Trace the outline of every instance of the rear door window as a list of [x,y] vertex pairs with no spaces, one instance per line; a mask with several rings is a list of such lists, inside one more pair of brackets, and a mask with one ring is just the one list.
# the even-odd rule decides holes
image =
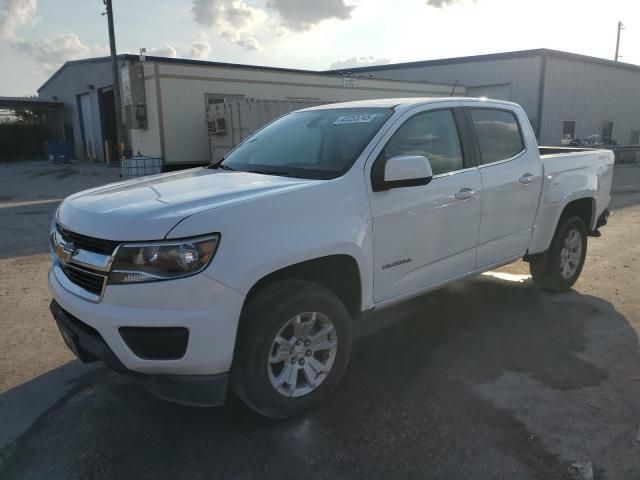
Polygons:
[[482,163],[486,164],[498,161],[506,160],[515,156],[524,150],[524,145],[519,125],[515,116],[512,112],[502,110],[488,109],[470,109],[470,113],[473,121],[477,136],[482,158]]

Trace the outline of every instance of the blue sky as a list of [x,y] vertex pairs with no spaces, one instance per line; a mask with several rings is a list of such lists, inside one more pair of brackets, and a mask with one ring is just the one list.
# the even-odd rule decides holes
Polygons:
[[[232,62],[315,69],[428,59],[545,47],[608,58],[613,56],[617,20],[622,20],[626,26],[622,39],[623,61],[640,65],[640,2],[628,0],[407,0],[114,0],[118,51],[134,53],[143,45],[152,54]],[[107,25],[102,0],[0,0],[0,53],[3,65],[0,81],[0,95],[33,95],[50,74],[66,60],[104,55],[108,53]]]

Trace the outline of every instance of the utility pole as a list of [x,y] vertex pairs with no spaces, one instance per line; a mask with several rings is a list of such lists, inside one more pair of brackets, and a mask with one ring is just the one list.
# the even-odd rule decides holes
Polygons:
[[618,24],[617,33],[617,37],[615,55],[615,60],[617,63],[620,57],[619,52],[620,42],[621,32],[624,28],[623,22],[619,21]]
[[114,96],[116,120],[116,127],[117,141],[119,156],[119,160],[123,157],[125,137],[121,104],[121,93],[119,73],[117,61],[116,44],[115,39],[113,15],[112,0],[102,0],[106,8],[106,13],[108,21],[108,26],[110,51],[112,70],[112,77],[114,92]]

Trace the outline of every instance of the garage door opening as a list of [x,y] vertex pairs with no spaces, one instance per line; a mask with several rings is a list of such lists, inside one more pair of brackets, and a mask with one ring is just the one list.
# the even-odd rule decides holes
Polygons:
[[109,160],[112,162],[118,159],[117,130],[114,96],[113,88],[100,90],[99,98],[102,133],[105,162]]

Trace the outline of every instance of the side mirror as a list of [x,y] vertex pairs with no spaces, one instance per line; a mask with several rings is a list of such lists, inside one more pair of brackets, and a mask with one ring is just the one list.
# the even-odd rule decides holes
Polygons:
[[386,162],[384,168],[384,175],[382,179],[373,179],[373,191],[379,191],[396,188],[427,185],[433,179],[433,171],[427,158],[423,156],[411,156],[401,155],[390,158]]

